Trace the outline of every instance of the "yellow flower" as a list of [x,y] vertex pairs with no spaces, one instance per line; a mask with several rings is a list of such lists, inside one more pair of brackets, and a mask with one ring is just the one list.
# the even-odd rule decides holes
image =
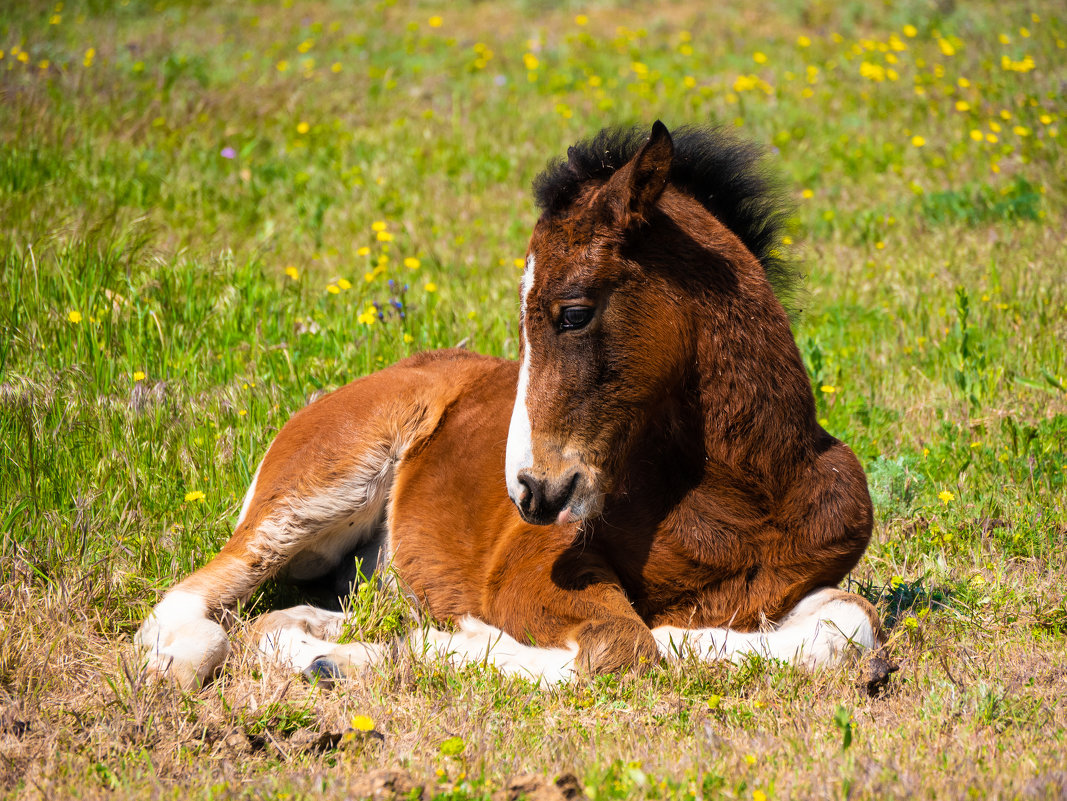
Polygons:
[[331,66],[331,72],[335,73],[339,73],[342,69],[342,64],[339,62],[334,62]]
[[750,753],[744,756],[744,760],[746,764],[750,766],[755,764],[757,760],[755,755]]
[[767,62],[767,55],[760,51],[753,52],[753,60],[758,64],[763,64]]
[[358,322],[365,325],[371,325],[375,324],[377,317],[376,310],[373,305],[369,305],[365,309],[357,318]]
[[276,63],[276,69],[280,72],[284,72],[288,70],[289,66],[289,62],[283,59]]
[[903,585],[904,581],[902,577],[898,575],[893,575],[890,581],[890,585],[893,590],[899,589],[899,587]]
[[414,341],[414,337],[406,332],[403,336],[403,340],[405,344],[410,344]]
[[414,257],[406,257],[403,262],[406,267],[413,270],[419,268],[421,263],[419,259]]
[[430,27],[435,28],[440,28],[443,24],[443,18],[438,15],[434,15],[429,18],[428,23]]
[[801,194],[803,198],[807,199],[811,199],[814,195],[813,190],[809,189],[804,189]]
[[539,62],[537,58],[533,53],[528,52],[524,54],[523,59],[526,69],[531,71],[537,69]]
[[831,385],[824,385],[820,387],[821,392],[828,394],[832,394],[836,392],[837,388]]
[[425,291],[429,293],[433,293],[437,291],[437,286],[434,282],[429,282],[424,285]]
[[387,227],[387,223],[384,221],[374,221],[371,227],[373,231],[378,232],[385,231]]
[[299,281],[299,273],[298,269],[294,266],[290,265],[285,268],[284,272],[291,280],[295,281]]
[[76,324],[80,323],[83,319],[81,313],[76,310],[72,310],[68,312],[67,318],[71,323]]
[[975,141],[979,142],[983,140],[983,135],[981,131],[977,129],[972,129],[970,132],[970,138]]
[[246,416],[248,414],[247,410],[243,409],[242,409],[238,411],[238,415],[242,417]]
[[945,490],[940,492],[937,497],[946,505],[953,500],[955,496],[949,491]]
[[960,100],[955,103],[955,107],[957,111],[964,112],[970,110],[970,104],[964,100]]
[[362,732],[371,732],[374,728],[374,723],[372,719],[365,715],[355,715],[350,722],[352,728]]
[[589,20],[588,16],[584,14],[577,14],[574,19],[575,24],[579,26],[584,26],[588,24]]
[[365,256],[369,255],[370,251],[370,247],[366,246],[361,246],[357,251],[358,256]]
[[348,291],[353,285],[347,279],[341,278],[336,282],[340,289]]
[[916,147],[923,147],[927,141],[923,137],[919,135],[914,135],[911,140],[911,144]]
[[298,133],[302,135],[308,133],[310,127],[308,123],[304,121],[300,121],[296,127]]
[[809,47],[811,44],[811,39],[804,35],[800,35],[797,39],[797,44],[801,47]]
[[133,373],[133,378],[134,382],[138,382],[143,380],[146,378],[146,374],[142,371],[138,370]]
[[334,284],[329,284],[326,288],[327,292],[331,294],[337,294],[340,292],[340,288]]
[[753,793],[753,801],[767,801],[767,796],[765,792],[759,789],[755,789]]
[[89,47],[84,54],[83,63],[85,67],[91,66],[94,60],[96,53],[95,48]]
[[903,33],[909,38],[913,38],[918,35],[918,30],[914,25],[908,24],[902,28]]
[[389,232],[384,230],[379,230],[376,235],[377,240],[381,242],[391,242],[394,238],[393,234]]
[[524,258],[518,258],[518,257],[514,259],[513,263],[516,268],[524,268],[526,263]]
[[206,496],[204,492],[197,490],[188,492],[185,496],[185,500],[187,503],[196,502],[203,502]]

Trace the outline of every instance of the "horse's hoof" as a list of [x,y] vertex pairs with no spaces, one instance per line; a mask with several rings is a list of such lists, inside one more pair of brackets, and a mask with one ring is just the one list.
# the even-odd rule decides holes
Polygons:
[[310,683],[317,683],[320,687],[328,689],[333,687],[334,683],[344,675],[337,663],[328,657],[323,656],[315,659],[302,673],[303,677]]

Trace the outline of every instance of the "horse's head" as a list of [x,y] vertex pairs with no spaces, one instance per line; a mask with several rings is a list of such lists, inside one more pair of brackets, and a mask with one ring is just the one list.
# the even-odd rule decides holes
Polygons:
[[525,520],[538,525],[597,517],[614,486],[635,435],[643,429],[651,413],[672,395],[693,355],[688,346],[689,317],[675,285],[661,271],[647,268],[648,232],[666,223],[657,206],[668,184],[674,148],[667,128],[657,121],[648,140],[626,164],[603,179],[585,182],[560,209],[547,209],[533,231],[521,285],[521,369],[507,445],[506,480],[509,494]]

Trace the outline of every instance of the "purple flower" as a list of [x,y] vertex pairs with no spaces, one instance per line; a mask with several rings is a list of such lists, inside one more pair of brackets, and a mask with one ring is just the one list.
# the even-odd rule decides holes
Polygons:
[[236,158],[237,154],[234,148],[227,146],[220,151],[220,155],[224,158],[232,160]]

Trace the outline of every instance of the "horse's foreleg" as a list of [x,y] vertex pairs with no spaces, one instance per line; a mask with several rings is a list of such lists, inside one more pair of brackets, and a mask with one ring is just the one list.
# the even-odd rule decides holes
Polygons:
[[881,645],[881,628],[877,613],[873,606],[860,596],[831,588],[824,588],[810,593],[771,629],[763,631],[741,631],[725,628],[688,629],[666,625],[651,630],[663,656],[669,659],[679,659],[694,656],[702,660],[739,662],[751,654],[814,668],[838,663],[851,651],[873,650]]

